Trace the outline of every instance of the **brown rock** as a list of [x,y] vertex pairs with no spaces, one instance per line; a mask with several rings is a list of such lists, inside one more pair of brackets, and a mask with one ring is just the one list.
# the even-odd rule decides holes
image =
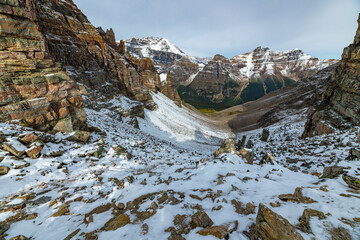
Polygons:
[[240,155],[243,159],[247,159],[246,160],[249,164],[253,164],[255,155],[254,154],[252,150],[243,148],[240,151]]
[[300,224],[300,230],[306,233],[311,233],[310,222],[310,218],[313,217],[318,217],[319,220],[325,219],[326,218],[324,213],[323,212],[312,209],[305,209],[302,215],[299,220]]
[[59,120],[55,126],[54,126],[53,130],[61,132],[73,132],[73,128],[72,121],[70,117],[67,117],[67,118]]
[[18,235],[18,236],[10,238],[10,240],[29,240],[29,238],[26,238],[26,237],[22,235]]
[[288,220],[277,214],[261,203],[258,208],[258,214],[256,220],[256,230],[253,234],[251,239],[259,238],[263,240],[280,240],[278,239],[287,240],[303,240],[303,237],[296,231],[295,227],[288,222]]
[[222,154],[226,153],[230,153],[239,154],[236,149],[235,145],[235,141],[232,139],[226,139],[222,145],[214,154],[215,157],[219,157]]
[[190,224],[192,228],[200,227],[204,228],[209,227],[213,225],[213,222],[205,212],[201,211],[200,211],[196,213],[191,217],[191,221]]
[[279,199],[283,201],[291,201],[295,202],[308,204],[310,203],[314,203],[315,201],[313,199],[306,197],[303,196],[302,192],[302,188],[298,187],[297,189],[296,187],[294,194],[285,194],[279,195]]
[[107,231],[115,231],[115,230],[124,226],[130,223],[130,217],[128,215],[122,214],[121,214],[109,220],[104,226],[104,230]]
[[31,134],[27,134],[21,137],[20,141],[25,144],[30,144],[34,142],[40,138],[35,134],[33,133],[29,133]]
[[8,173],[10,169],[9,167],[4,166],[0,166],[0,176],[2,176],[8,174]]
[[13,141],[13,143],[4,143],[3,146],[4,150],[9,152],[17,157],[22,157],[20,156],[24,155],[26,147],[20,143],[16,141]]
[[245,207],[242,206],[244,205],[240,202],[234,199],[230,201],[235,208],[237,213],[240,214],[246,215],[255,214],[255,212],[256,206],[251,203],[247,203]]
[[76,131],[67,138],[67,140],[71,141],[82,142],[80,143],[85,143],[89,140],[90,136],[90,133],[85,131],[80,131],[78,130]]
[[220,226],[216,226],[208,227],[197,232],[199,234],[203,236],[206,236],[211,235],[218,238],[219,239],[227,239],[231,233],[237,230],[238,226],[238,222],[236,220],[235,222],[227,224],[222,225]]
[[329,234],[330,234],[332,240],[351,240],[353,239],[348,230],[342,227],[337,227],[339,228],[333,228],[329,230]]
[[40,146],[34,146],[29,149],[27,150],[26,151],[27,156],[28,156],[33,159],[35,159],[39,158],[40,155],[43,148]]
[[63,204],[65,205],[60,206],[58,211],[52,215],[50,216],[53,217],[57,217],[65,215],[69,213],[70,211],[67,204]]

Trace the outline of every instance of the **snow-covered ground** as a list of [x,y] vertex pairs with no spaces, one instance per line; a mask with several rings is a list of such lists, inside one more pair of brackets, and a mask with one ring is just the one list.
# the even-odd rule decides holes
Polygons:
[[[105,108],[98,111],[87,109],[89,125],[98,127],[102,132],[92,131],[89,143],[83,144],[67,141],[65,135],[59,133],[55,135],[45,134],[45,146],[39,159],[27,158],[20,160],[1,150],[0,155],[5,158],[0,162],[0,166],[7,166],[11,169],[8,174],[0,177],[0,231],[3,226],[1,222],[21,212],[27,215],[37,213],[36,217],[15,221],[5,233],[8,239],[21,234],[32,239],[64,239],[72,233],[71,239],[167,239],[171,234],[164,231],[173,225],[175,215],[192,215],[200,209],[204,210],[217,226],[235,221],[239,222],[239,228],[230,235],[230,239],[248,239],[243,233],[255,220],[257,209],[248,215],[240,214],[235,211],[234,202],[264,204],[296,226],[304,208],[311,208],[324,212],[326,219],[311,218],[310,224],[313,234],[306,234],[299,231],[305,239],[330,239],[328,229],[341,226],[348,229],[354,239],[360,239],[360,226],[353,218],[360,218],[360,193],[350,189],[341,178],[329,179],[319,179],[315,173],[322,172],[324,167],[336,164],[349,168],[349,175],[355,176],[359,174],[360,161],[346,161],[350,147],[359,147],[355,136],[357,128],[327,136],[303,140],[299,138],[303,129],[303,122],[289,125],[281,124],[271,127],[269,142],[260,141],[261,130],[239,134],[239,140],[244,135],[254,143],[255,164],[251,165],[237,155],[227,154],[215,159],[213,154],[218,147],[220,139],[229,137],[225,130],[213,130],[209,122],[183,108],[179,108],[161,95],[152,95],[159,107],[156,112],[145,111],[145,119],[139,119],[140,130],[120,120],[114,112]],[[277,196],[281,194],[293,193],[296,187],[303,187],[303,194],[317,202],[309,204],[290,202],[281,202]],[[0,129],[8,139],[16,140],[18,136],[33,130],[9,124],[0,124]],[[129,216],[131,222],[113,231],[106,229],[106,222],[120,214]],[[199,236],[199,227],[182,236],[187,239],[217,239],[211,236]],[[259,165],[260,157],[270,151],[274,156],[276,163]],[[23,209],[14,211],[3,211],[12,204]],[[61,216],[51,217],[61,209],[67,209]],[[280,202],[279,207],[270,207],[270,203]],[[119,145],[125,149],[118,153]],[[26,167],[20,168],[16,167],[27,163]],[[344,224],[348,219],[352,225]]]

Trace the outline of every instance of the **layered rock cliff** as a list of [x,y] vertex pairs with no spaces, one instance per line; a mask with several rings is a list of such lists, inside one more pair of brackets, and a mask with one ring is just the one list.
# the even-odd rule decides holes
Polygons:
[[0,80],[1,87],[0,94],[0,121],[15,120],[21,120],[25,125],[29,125],[42,130],[54,129],[60,131],[71,131],[75,129],[84,128],[86,124],[86,114],[83,108],[83,102],[80,95],[86,93],[85,89],[69,78],[69,75],[61,68],[61,64],[56,63],[47,52],[45,40],[39,29],[38,22],[39,17],[36,7],[35,2],[30,0],[2,0],[0,4]]
[[355,37],[354,42],[344,49],[341,60],[338,67],[334,71],[330,82],[325,88],[325,92],[323,96],[323,100],[309,112],[308,120],[305,126],[303,137],[309,137],[317,135],[332,133],[334,128],[345,128],[349,127],[349,123],[360,125],[360,15],[358,21],[359,25]]
[[140,101],[147,101],[151,99],[150,95],[147,89],[155,91],[161,87],[159,76],[150,60],[145,58],[139,59],[124,55],[124,47],[117,43],[116,44],[114,32],[110,29],[105,32],[100,28],[95,28],[71,0],[62,1],[58,0],[40,0],[36,2],[36,6],[39,12],[39,27],[46,40],[46,46],[51,56],[64,65],[64,66],[78,82],[84,83],[87,88],[101,93],[101,95],[111,97],[120,93]]
[[123,41],[117,43],[112,29],[104,31],[103,29],[94,27],[77,7],[72,0],[9,0],[0,2],[0,35],[1,79],[2,89],[0,97],[1,113],[1,120],[21,119],[27,124],[43,130],[54,129],[64,131],[70,131],[84,126],[86,121],[81,95],[88,91],[89,95],[87,102],[89,106],[96,103],[100,98],[111,98],[120,94],[145,103],[145,108],[154,109],[155,105],[152,100],[149,91],[162,91],[172,99],[180,101],[177,93],[161,85],[160,78],[153,64],[149,58],[137,58],[125,53],[125,45]]

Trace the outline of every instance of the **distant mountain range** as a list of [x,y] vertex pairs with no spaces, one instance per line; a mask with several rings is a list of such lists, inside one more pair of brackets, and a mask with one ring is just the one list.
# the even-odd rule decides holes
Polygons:
[[279,52],[266,48],[259,47],[251,52],[235,56],[230,59],[220,55],[216,55],[212,58],[202,58],[188,55],[178,47],[167,39],[154,37],[147,37],[145,38],[133,38],[125,41],[126,49],[132,55],[140,58],[147,57],[151,59],[160,75],[161,80],[166,81],[168,72],[170,74],[172,87],[177,89],[182,99],[200,109],[214,109],[219,110],[246,102],[255,100],[273,91],[284,87],[302,79],[312,76],[317,72],[325,68],[338,62],[338,60],[331,59],[321,60],[311,56],[298,49]]

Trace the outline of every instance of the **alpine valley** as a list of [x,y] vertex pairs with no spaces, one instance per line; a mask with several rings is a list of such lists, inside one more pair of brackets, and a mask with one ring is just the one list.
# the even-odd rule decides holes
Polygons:
[[253,240],[360,240],[360,14],[354,41],[344,51],[341,60],[321,60],[308,55],[297,49],[280,52],[260,47],[251,52],[229,58],[219,55],[209,58],[190,56],[166,39],[151,37],[118,41],[113,30],[93,26],[73,0],[0,0],[0,240],[98,240],[118,239],[125,240],[143,239],[196,240],[228,239]]
[[173,89],[177,89],[180,96],[185,102],[189,103],[199,109],[210,109],[221,110],[250,101],[256,100],[269,93],[276,90],[290,85],[302,79],[310,77],[319,71],[338,62],[338,60],[331,59],[327,60],[321,60],[306,54],[298,49],[280,52],[273,51],[268,48],[259,47],[251,52],[235,56],[231,60],[221,55],[216,55],[212,58],[201,58],[187,55],[179,48],[167,39],[151,37],[140,39],[133,38],[125,41],[127,50],[133,55],[139,58],[147,57],[151,59],[160,75],[161,78],[164,82],[170,74]]

